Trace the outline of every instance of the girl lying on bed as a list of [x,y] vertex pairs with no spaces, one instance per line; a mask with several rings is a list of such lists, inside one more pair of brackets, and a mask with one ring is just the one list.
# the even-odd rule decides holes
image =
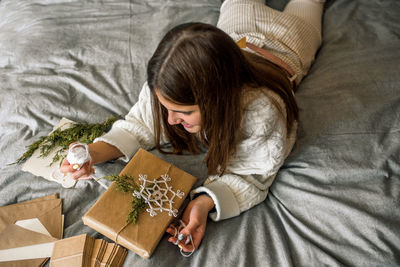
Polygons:
[[[187,225],[180,233],[184,235],[193,235],[194,247],[181,241],[179,245],[186,253],[198,247],[204,235],[208,216],[215,221],[234,217],[265,200],[269,189],[279,169],[290,152],[295,141],[298,116],[298,110],[294,96],[294,90],[308,70],[321,43],[321,21],[323,2],[315,0],[291,0],[282,12],[274,10],[255,0],[227,0],[222,5],[217,27],[200,23],[190,23],[177,26],[167,33],[158,46],[147,67],[147,80],[142,89],[137,102],[123,120],[117,121],[109,132],[89,145],[92,161],[79,170],[74,170],[66,159],[61,166],[61,172],[71,172],[74,179],[80,179],[89,176],[95,164],[118,158],[128,161],[139,148],[151,149],[155,147],[162,151],[162,144],[170,143],[177,154],[187,151],[197,154],[203,145],[208,148],[204,160],[208,168],[209,175],[203,186],[194,189],[191,193],[191,201],[184,212],[182,219]],[[169,241],[175,243],[176,239],[172,236]],[[167,232],[174,234],[170,227]]]

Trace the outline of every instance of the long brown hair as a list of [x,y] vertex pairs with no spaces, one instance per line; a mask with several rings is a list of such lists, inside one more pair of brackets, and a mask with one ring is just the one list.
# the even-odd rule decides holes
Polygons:
[[[162,40],[148,63],[147,72],[147,79],[152,95],[155,136],[156,147],[163,153],[160,143],[163,133],[173,146],[173,153],[179,154],[186,150],[197,154],[200,150],[199,141],[208,147],[208,151],[204,159],[207,165],[209,174],[222,174],[225,170],[229,158],[235,151],[236,145],[242,137],[240,130],[243,114],[243,92],[247,88],[267,87],[277,93],[286,103],[288,129],[297,118],[297,105],[291,92],[292,88],[283,71],[273,64],[242,51],[228,35],[214,26],[202,23],[189,23],[177,26],[168,32]],[[171,102],[181,105],[198,105],[201,112],[201,131],[198,135],[187,132],[182,125],[168,125],[168,112],[159,102],[155,92],[156,90]]]

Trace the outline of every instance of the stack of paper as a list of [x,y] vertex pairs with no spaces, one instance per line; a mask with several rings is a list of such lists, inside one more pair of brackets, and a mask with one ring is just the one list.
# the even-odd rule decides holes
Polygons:
[[114,243],[109,243],[102,239],[95,239],[92,237],[85,234],[68,238],[55,242],[53,251],[50,263],[50,267],[60,267],[89,266],[93,267],[108,266],[117,267],[122,266],[127,253],[126,249]]
[[[11,205],[0,207],[0,266],[43,266],[50,256],[53,242],[62,238],[63,223],[62,214],[62,200],[55,194],[52,195]],[[34,245],[40,245],[35,247]]]
[[127,254],[127,249],[124,248],[114,243],[109,243],[102,239],[96,239],[95,241],[90,267],[111,266],[122,266],[123,263]]
[[0,207],[0,267],[6,266],[9,267],[15,266],[22,267],[43,266],[51,256],[50,266],[62,267],[99,266],[110,266],[114,267],[122,266],[127,253],[126,249],[116,244],[107,242],[101,239],[95,239],[85,234],[64,239],[62,239],[63,229],[62,200],[58,198],[57,194],[11,205]]

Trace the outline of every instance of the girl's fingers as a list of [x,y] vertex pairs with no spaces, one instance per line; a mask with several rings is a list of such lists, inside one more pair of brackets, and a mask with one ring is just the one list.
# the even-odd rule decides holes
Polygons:
[[[190,242],[190,240],[188,235],[184,235],[183,239],[178,241],[180,242],[177,244],[178,239],[175,237],[179,234],[176,233],[176,231],[173,226],[170,225],[166,230],[166,232],[172,236],[168,238],[168,241],[176,245],[180,248],[185,252],[187,252],[189,253],[194,251],[196,247],[195,243],[193,247],[191,240]],[[182,234],[182,231],[179,233]]]
[[172,226],[171,228],[171,224],[166,230],[167,233],[171,235],[175,235],[175,230]]
[[72,172],[71,176],[74,180],[78,180],[80,178],[85,179],[91,179],[86,177],[90,177],[90,172],[88,171],[89,169],[88,164],[84,164],[81,168],[82,169],[77,170],[73,172]]
[[[89,162],[86,162],[81,168],[77,170],[73,169],[73,171],[68,171],[71,173],[71,177],[75,180],[85,180],[92,179],[91,174],[94,173],[94,169],[92,165],[89,164]],[[70,167],[72,168],[71,164]]]
[[[193,245],[192,247],[190,240],[188,244],[186,244],[186,240],[188,240],[185,238],[179,242],[177,246],[183,250],[185,252],[192,252],[193,250]],[[173,237],[171,237],[167,240],[170,242],[174,244],[176,244],[177,240],[177,238]]]
[[197,222],[193,222],[193,220],[191,221],[179,232],[182,233],[186,236],[190,235],[194,235],[193,234],[200,225],[201,224],[196,221]]
[[89,175],[90,176],[83,176],[77,179],[78,180],[88,180],[93,179],[93,177]]
[[67,159],[64,159],[59,169],[62,173],[66,173],[75,171],[70,164]]
[[185,252],[191,252],[196,249],[195,246],[194,248],[190,242],[187,244],[186,245],[184,241],[186,240],[184,240],[182,241],[178,244],[178,247],[182,249]]
[[175,244],[177,240],[175,237],[171,237],[167,240],[170,242],[174,244]]

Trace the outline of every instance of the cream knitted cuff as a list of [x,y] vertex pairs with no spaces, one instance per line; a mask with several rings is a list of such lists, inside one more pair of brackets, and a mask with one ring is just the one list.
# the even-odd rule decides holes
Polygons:
[[202,192],[206,193],[214,200],[216,212],[210,213],[209,216],[213,221],[218,221],[229,218],[234,217],[240,214],[239,206],[235,197],[233,193],[225,183],[218,181],[214,181],[210,183],[192,190],[190,194],[191,198],[196,194]]
[[136,138],[131,134],[127,131],[123,129],[114,127],[109,132],[104,135],[100,137],[95,139],[94,142],[97,142],[102,141],[109,144],[114,146],[120,150],[124,155],[125,156],[121,158],[124,162],[128,162],[131,158],[137,151],[140,147],[140,145]]

